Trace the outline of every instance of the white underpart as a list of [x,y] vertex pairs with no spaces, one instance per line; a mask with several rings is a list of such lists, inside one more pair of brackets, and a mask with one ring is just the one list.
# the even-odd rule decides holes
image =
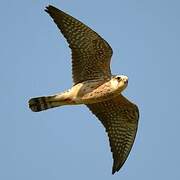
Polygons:
[[74,86],[70,89],[62,93],[57,94],[55,98],[56,99],[61,99],[64,98],[62,99],[71,98],[72,100],[76,99],[77,95],[79,92],[79,90],[85,85],[82,83],[77,84],[76,86]]
[[70,94],[70,97],[73,98],[77,97],[78,94],[80,90],[84,85],[83,83],[80,83],[74,86],[69,90]]

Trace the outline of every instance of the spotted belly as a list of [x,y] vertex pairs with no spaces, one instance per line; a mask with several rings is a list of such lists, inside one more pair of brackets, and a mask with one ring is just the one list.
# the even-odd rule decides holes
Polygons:
[[108,82],[106,83],[99,84],[97,83],[90,83],[86,84],[80,88],[77,94],[76,99],[77,103],[78,101],[84,104],[90,104],[105,101],[109,99],[111,99],[116,96],[118,95],[114,93],[110,86]]

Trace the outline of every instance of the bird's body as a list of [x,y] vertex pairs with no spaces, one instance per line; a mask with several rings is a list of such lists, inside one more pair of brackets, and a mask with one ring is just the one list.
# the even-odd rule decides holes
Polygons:
[[123,75],[112,75],[110,69],[110,62],[112,54],[112,50],[109,44],[95,32],[85,25],[76,19],[60,10],[52,6],[48,6],[45,11],[51,16],[67,40],[72,51],[72,66],[74,85],[67,91],[50,96],[33,98],[29,102],[29,106],[33,112],[37,112],[48,109],[65,105],[73,105],[84,104],[95,114],[105,127],[109,137],[111,149],[114,161],[112,173],[114,173],[120,169],[126,160],[131,149],[136,135],[139,116],[139,111],[136,105],[125,98],[121,93],[127,87],[128,81],[128,77]]
[[75,85],[70,89],[64,92],[54,95],[46,97],[42,97],[34,98],[29,101],[30,107],[34,112],[45,110],[50,108],[57,107],[64,105],[70,105],[87,104],[91,104],[100,102],[111,99],[119,95],[119,93],[123,91],[127,85],[128,79],[126,76],[114,76],[108,81],[104,81],[103,79],[95,80],[89,80]]

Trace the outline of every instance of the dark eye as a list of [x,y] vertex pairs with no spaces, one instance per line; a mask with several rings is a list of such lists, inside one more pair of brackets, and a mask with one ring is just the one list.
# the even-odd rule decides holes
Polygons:
[[117,80],[120,81],[121,79],[121,77],[117,77]]

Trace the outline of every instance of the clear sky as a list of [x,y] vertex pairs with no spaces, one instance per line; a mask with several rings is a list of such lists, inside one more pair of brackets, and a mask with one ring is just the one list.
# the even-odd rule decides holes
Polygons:
[[[69,180],[73,179],[82,180],[102,179],[106,180],[117,179],[130,180],[134,179],[143,180],[161,179],[166,180],[171,179],[176,180],[180,179],[180,121],[179,117],[180,107],[180,12],[180,0],[174,0],[99,0],[72,0],[40,1],[34,0],[24,1],[2,0],[0,14],[0,90],[1,94],[0,125],[0,180]],[[65,11],[87,24],[109,42],[114,52],[111,65],[113,74],[126,74],[129,78],[129,84],[124,93],[127,97],[138,104],[140,111],[139,127],[135,143],[129,157],[121,170],[113,176],[111,175],[112,159],[107,136],[102,125],[88,110],[85,106],[67,106],[39,113],[34,113],[29,110],[27,103],[31,97],[53,94],[66,89],[70,87],[72,82],[71,73],[71,58],[70,51],[66,42],[49,16],[43,11],[47,4],[52,4]]]

